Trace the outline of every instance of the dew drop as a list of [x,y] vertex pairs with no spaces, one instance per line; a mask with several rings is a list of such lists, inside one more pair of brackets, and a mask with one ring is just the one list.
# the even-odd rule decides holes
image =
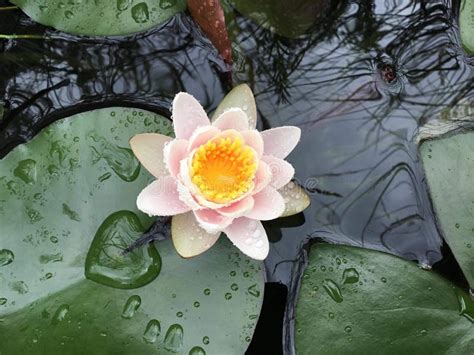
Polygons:
[[343,297],[338,285],[334,281],[330,279],[327,279],[323,281],[323,286],[327,293],[335,302],[339,303],[343,301]]
[[[132,17],[135,21],[137,23],[146,23],[149,19],[149,12],[148,5],[144,2],[142,2],[132,7]],[[136,111],[132,112],[136,115]]]
[[49,254],[41,255],[39,258],[39,262],[42,264],[46,264],[50,263],[59,262],[63,261],[63,256],[61,253],[58,253],[54,254]]
[[145,331],[143,335],[143,340],[147,343],[151,343],[149,344],[155,343],[158,337],[161,333],[161,325],[159,321],[155,319],[153,319],[148,322]]
[[14,175],[19,178],[24,182],[27,184],[33,184],[36,182],[37,176],[36,161],[31,159],[25,159],[27,160],[20,161],[17,166],[14,170]]
[[211,294],[211,290],[209,288],[205,288],[207,289],[204,289],[203,293],[206,295],[210,295]]
[[182,318],[183,316],[183,312],[179,311],[176,313],[176,315],[178,318]]
[[[132,2],[132,0],[117,0],[116,6],[118,11],[123,11],[127,10],[130,5]],[[115,112],[111,112],[111,115],[112,117],[115,116]]]
[[210,338],[208,336],[204,336],[202,340],[203,344],[208,345],[210,342]]
[[346,284],[353,284],[358,282],[359,280],[359,274],[355,268],[347,268],[349,269],[345,269],[343,273],[343,283]]
[[178,324],[172,324],[168,329],[165,336],[164,342],[164,346],[166,350],[173,352],[180,352],[181,349],[183,345],[184,331],[182,326]]
[[11,264],[14,260],[14,255],[12,251],[7,249],[4,249],[0,250],[0,267],[3,266],[5,266]]
[[160,1],[159,5],[161,9],[165,10],[170,8],[176,5],[176,0],[160,0]]
[[20,294],[24,294],[28,293],[28,289],[29,291],[27,284],[23,281],[17,281],[15,282],[11,282],[9,285],[12,290]]
[[141,298],[137,295],[131,295],[133,296],[129,297],[124,306],[122,314],[122,318],[127,319],[131,319],[139,308],[141,304]]
[[234,282],[231,286],[231,288],[233,291],[237,291],[238,289],[238,285],[235,283]]
[[195,308],[199,308],[200,306],[200,302],[196,301],[193,303],[193,304]]
[[346,326],[344,329],[344,330],[347,334],[351,333],[352,329],[350,326]]
[[259,288],[257,284],[254,284],[250,286],[249,285],[248,290],[247,288],[249,294],[255,297],[259,297],[260,296],[260,292]]
[[0,305],[5,305],[7,302],[7,298],[0,298]]
[[189,355],[206,355],[206,353],[203,348],[199,347],[200,346],[196,346],[194,347],[189,351]]
[[52,319],[51,324],[55,325],[60,323],[64,321],[69,311],[70,307],[68,304],[62,304],[56,311],[53,316]]
[[228,300],[232,299],[232,294],[230,293],[226,293],[225,295],[225,299]]

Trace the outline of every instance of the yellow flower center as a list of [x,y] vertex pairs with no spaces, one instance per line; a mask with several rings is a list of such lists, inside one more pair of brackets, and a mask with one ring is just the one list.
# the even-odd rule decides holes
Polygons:
[[227,203],[232,201],[241,196],[252,188],[257,166],[256,159],[254,152],[251,148],[247,146],[241,138],[228,138],[219,138],[209,141],[198,148],[193,157],[191,165],[190,173],[192,181],[199,189],[203,197],[210,201],[217,203]]

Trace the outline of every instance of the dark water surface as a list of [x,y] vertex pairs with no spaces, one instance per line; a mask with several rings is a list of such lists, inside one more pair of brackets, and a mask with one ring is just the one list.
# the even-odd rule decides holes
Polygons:
[[[293,40],[280,37],[237,14],[234,25],[241,29],[234,43],[236,54],[233,70],[223,62],[187,14],[178,15],[159,28],[135,36],[104,39],[81,38],[63,34],[33,23],[18,10],[1,15],[0,33],[44,35],[49,39],[0,40],[0,92],[6,111],[0,123],[0,156],[4,156],[15,146],[33,137],[41,128],[62,117],[99,107],[116,105],[135,106],[168,115],[168,107],[175,93],[186,90],[197,97],[209,112],[213,110],[231,86],[231,75],[235,82],[247,82],[254,90],[260,115],[259,129],[294,124],[303,130],[302,141],[289,158],[296,168],[296,177],[311,195],[312,206],[301,215],[266,223],[272,249],[266,262],[268,281],[290,285],[302,246],[313,238],[385,251],[419,263],[426,269],[438,262],[437,270],[462,286],[466,284],[437,227],[420,162],[416,141],[417,129],[463,100],[474,100],[474,70],[460,47],[457,32],[457,4],[446,1],[333,1],[330,9],[306,36]],[[289,291],[289,305],[296,295]]]

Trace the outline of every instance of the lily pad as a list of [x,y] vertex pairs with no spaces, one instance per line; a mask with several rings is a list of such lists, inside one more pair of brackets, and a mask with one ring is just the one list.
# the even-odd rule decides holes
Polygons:
[[420,147],[420,151],[433,205],[441,228],[446,239],[471,287],[474,288],[474,170],[474,131],[461,130],[441,135],[436,138],[424,141]]
[[379,353],[390,354],[413,353],[417,354],[452,353],[471,353],[474,346],[474,304],[467,294],[433,272],[422,270],[416,264],[384,253],[353,247],[324,244],[313,244],[308,258],[309,262],[303,276],[296,309],[295,342],[297,354],[314,354],[316,348],[318,353],[327,354],[372,354]]
[[460,6],[460,12],[459,21],[461,42],[464,48],[469,55],[474,55],[474,0],[462,0]]
[[251,0],[228,0],[239,12],[253,20],[258,24],[273,31],[279,35],[289,38],[296,38],[302,35],[308,31],[318,18],[326,7],[331,3],[326,0],[315,1],[311,0],[298,0],[294,1],[280,0],[261,0],[257,1]]
[[155,132],[170,135],[172,131],[169,119],[146,111],[127,108],[107,108],[79,114],[52,124],[30,142],[13,150],[0,163],[0,351],[7,354],[39,351],[43,353],[146,353],[187,352],[196,347],[213,354],[225,348],[234,353],[244,352],[251,338],[259,315],[263,294],[263,271],[260,264],[244,257],[224,239],[202,256],[189,260],[182,259],[176,253],[170,239],[125,253],[126,247],[151,226],[153,220],[138,211],[135,205],[137,195],[153,178],[136,161],[128,146],[129,139],[139,132]]
[[12,0],[11,2],[18,6],[29,16],[38,23],[66,32],[79,35],[98,36],[106,36],[125,35],[143,31],[154,27],[186,9],[186,0],[114,0],[102,1],[92,0],[76,1],[54,0]]

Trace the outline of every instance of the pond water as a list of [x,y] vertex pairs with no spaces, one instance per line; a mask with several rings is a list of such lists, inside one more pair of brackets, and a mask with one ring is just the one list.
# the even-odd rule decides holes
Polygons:
[[[284,38],[236,13],[231,20],[235,30],[233,68],[226,64],[187,14],[179,14],[160,27],[139,35],[106,39],[84,38],[59,33],[35,23],[19,11],[10,11],[7,16],[1,14],[0,33],[18,33],[44,37],[44,39],[2,40],[0,59],[0,93],[5,112],[0,122],[0,156],[4,156],[16,146],[27,141],[52,122],[75,113],[106,106],[128,106],[142,108],[169,116],[168,108],[175,93],[185,90],[198,98],[207,111],[213,111],[233,83],[247,82],[256,95],[260,129],[288,125],[298,126],[303,130],[302,141],[288,159],[295,167],[297,180],[311,196],[311,206],[303,214],[265,223],[271,243],[270,254],[265,263],[268,281],[291,286],[300,275],[295,275],[303,247],[311,240],[318,239],[388,252],[419,263],[424,268],[433,268],[467,290],[467,284],[443,239],[434,214],[421,164],[416,137],[419,127],[444,114],[464,100],[474,100],[472,62],[461,49],[457,24],[458,3],[447,1],[406,1],[402,0],[346,1],[339,0],[323,9],[319,19],[307,34],[296,39]],[[295,295],[292,290],[287,296],[291,308]]]

